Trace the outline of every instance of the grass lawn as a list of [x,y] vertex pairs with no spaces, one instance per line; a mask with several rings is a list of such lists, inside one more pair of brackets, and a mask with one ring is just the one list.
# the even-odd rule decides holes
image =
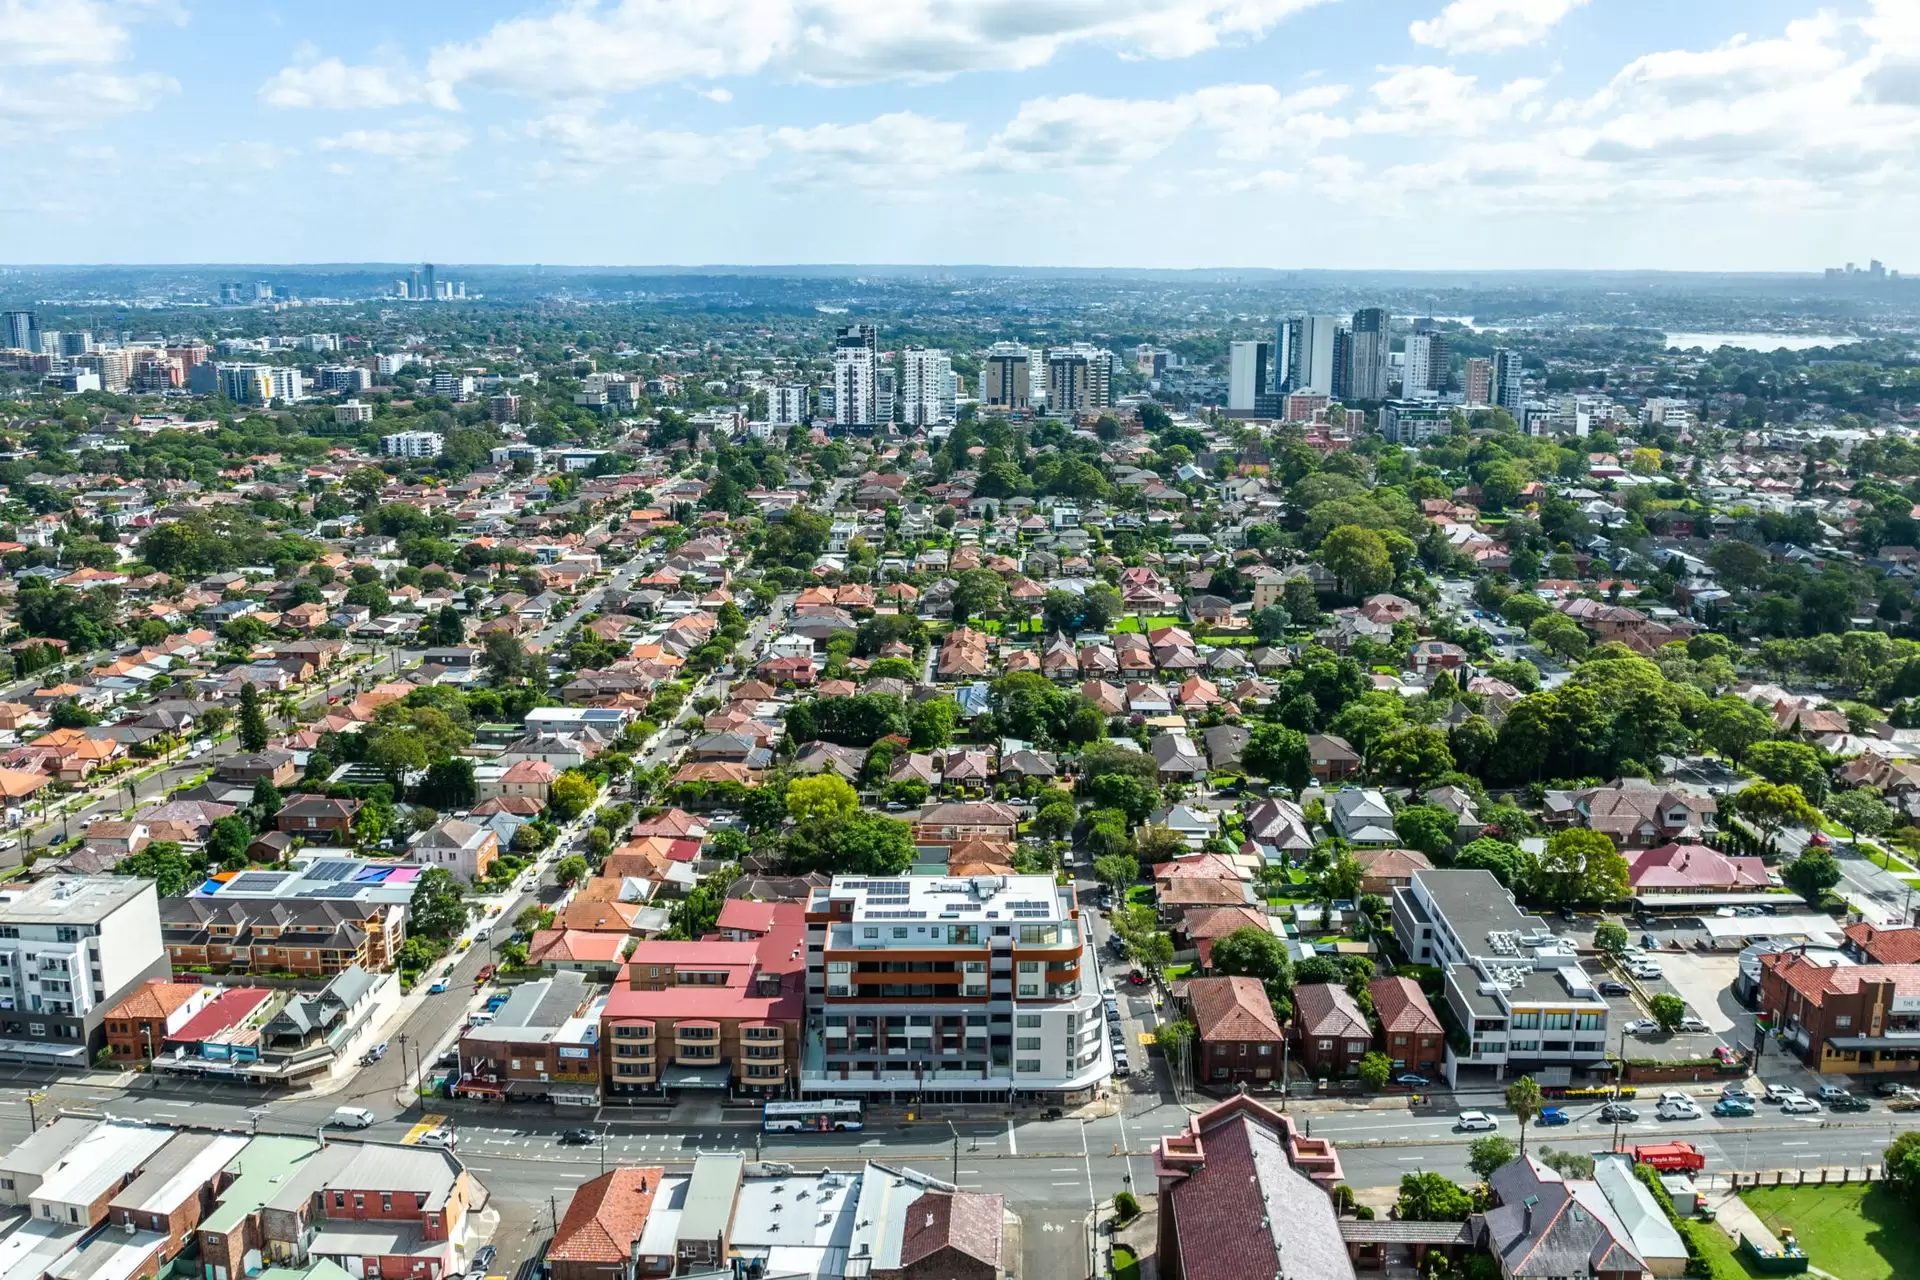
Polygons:
[[1138,1280],[1140,1272],[1138,1261],[1132,1250],[1125,1246],[1116,1244],[1113,1248],[1113,1274],[1116,1280]]
[[1692,1240],[1695,1249],[1707,1266],[1705,1274],[1708,1280],[1750,1280],[1751,1274],[1735,1253],[1733,1241],[1719,1228],[1708,1223],[1689,1222],[1682,1225],[1683,1234]]
[[1190,964],[1170,965],[1164,972],[1164,976],[1167,981],[1171,982],[1187,976],[1192,970],[1194,966]]
[[1848,1280],[1920,1280],[1920,1227],[1910,1211],[1884,1183],[1840,1186],[1756,1189],[1743,1193],[1742,1198],[1778,1236],[1783,1227],[1791,1227],[1815,1267]]
[[1150,905],[1154,891],[1152,886],[1146,885],[1136,885],[1128,887],[1127,896],[1128,904],[1135,904]]

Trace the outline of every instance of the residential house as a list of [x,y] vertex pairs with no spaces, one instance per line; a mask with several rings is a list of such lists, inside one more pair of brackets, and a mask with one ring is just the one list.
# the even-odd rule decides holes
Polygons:
[[1565,1179],[1530,1154],[1508,1163],[1486,1179],[1496,1206],[1472,1220],[1476,1241],[1497,1260],[1501,1280],[1566,1280],[1569,1276],[1587,1280],[1643,1280],[1649,1273],[1646,1263],[1633,1249],[1630,1235],[1594,1181]]
[[491,828],[459,819],[449,818],[442,820],[416,837],[410,848],[409,858],[420,865],[445,868],[465,884],[474,885],[485,879],[500,852],[498,834]]
[[1309,734],[1309,758],[1310,772],[1314,780],[1323,786],[1341,783],[1357,774],[1361,763],[1359,754],[1343,738],[1333,735]]
[[1401,848],[1359,849],[1355,854],[1363,869],[1361,893],[1391,896],[1393,890],[1410,886],[1414,872],[1431,869],[1432,865],[1426,855],[1416,850]]
[[1303,984],[1294,988],[1295,1015],[1291,1027],[1295,1057],[1309,1073],[1319,1078],[1345,1078],[1357,1072],[1360,1059],[1372,1048],[1373,1032],[1365,1015],[1345,987],[1333,984]]
[[352,824],[359,807],[359,801],[311,794],[297,794],[289,798],[276,816],[275,822],[278,830],[301,838],[312,844],[334,844],[350,846],[353,842]]
[[155,980],[144,984],[107,1012],[105,1026],[107,1043],[117,1061],[143,1061],[152,1059],[161,1051],[168,1038],[200,1012],[218,989],[197,984],[168,982]]
[[1262,1086],[1279,1079],[1286,1037],[1261,982],[1250,976],[1192,978],[1186,984],[1184,997],[1198,1042],[1194,1082],[1210,1088],[1230,1088],[1236,1084]]
[[1417,983],[1403,976],[1375,978],[1369,987],[1379,1028],[1376,1047],[1391,1059],[1396,1072],[1418,1072],[1437,1079],[1444,1067],[1446,1045],[1442,1024]]
[[1315,843],[1300,806],[1293,801],[1282,797],[1269,797],[1259,801],[1247,812],[1244,825],[1247,843],[1243,850],[1257,853],[1269,862],[1288,862],[1312,849]]
[[1396,843],[1398,839],[1393,827],[1394,815],[1383,794],[1375,789],[1346,788],[1336,793],[1328,806],[1330,822],[1338,835],[1356,845],[1388,846]]

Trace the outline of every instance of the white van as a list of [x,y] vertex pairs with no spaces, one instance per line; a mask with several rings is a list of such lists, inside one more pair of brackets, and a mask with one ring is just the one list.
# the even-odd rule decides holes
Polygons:
[[363,1108],[341,1107],[333,1111],[327,1123],[332,1127],[363,1129],[371,1126],[375,1121],[375,1117],[371,1111]]

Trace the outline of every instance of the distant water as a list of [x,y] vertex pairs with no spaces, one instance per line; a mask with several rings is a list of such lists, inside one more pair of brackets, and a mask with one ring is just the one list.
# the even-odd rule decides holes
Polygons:
[[1808,335],[1749,332],[1724,333],[1668,333],[1665,339],[1667,346],[1684,350],[1699,347],[1710,352],[1724,346],[1746,349],[1765,353],[1779,350],[1802,351],[1817,347],[1831,347],[1853,343],[1861,340],[1849,335]]

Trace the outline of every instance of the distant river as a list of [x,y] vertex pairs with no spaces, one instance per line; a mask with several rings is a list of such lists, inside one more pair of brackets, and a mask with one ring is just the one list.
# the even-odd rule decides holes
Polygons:
[[1818,347],[1830,347],[1857,342],[1861,339],[1847,335],[1802,335],[1749,332],[1725,333],[1668,333],[1665,339],[1667,346],[1684,350],[1699,347],[1709,352],[1724,346],[1767,352],[1781,350],[1800,351]]

